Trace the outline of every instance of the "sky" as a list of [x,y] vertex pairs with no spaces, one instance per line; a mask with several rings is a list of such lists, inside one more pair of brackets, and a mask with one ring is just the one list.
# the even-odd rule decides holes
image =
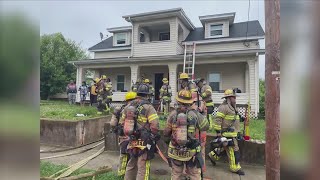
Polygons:
[[[39,23],[40,27],[40,35],[61,32],[65,37],[73,40],[81,44],[82,48],[87,49],[101,41],[99,33],[110,36],[106,29],[112,27],[132,25],[122,18],[122,16],[131,14],[182,7],[186,14],[196,27],[202,27],[199,16],[232,12],[236,12],[235,22],[242,22],[248,20],[249,0],[221,1],[216,0],[206,1],[121,1],[116,1],[1,1],[0,8],[2,12],[21,11],[27,14],[29,18],[33,19],[35,23]],[[258,20],[265,31],[264,0],[250,0],[250,9],[249,20]],[[264,79],[264,69],[265,65],[264,56],[260,56],[259,67],[259,77]],[[265,47],[265,41],[261,39],[260,45],[263,50]]]

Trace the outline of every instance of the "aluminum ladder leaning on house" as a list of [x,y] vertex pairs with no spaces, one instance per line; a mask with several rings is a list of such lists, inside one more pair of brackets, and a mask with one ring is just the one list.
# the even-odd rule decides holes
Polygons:
[[191,79],[192,82],[194,82],[195,78],[194,72],[195,62],[195,50],[196,44],[194,43],[191,45],[187,45],[185,42],[184,53],[184,60],[183,69],[183,73],[187,73]]

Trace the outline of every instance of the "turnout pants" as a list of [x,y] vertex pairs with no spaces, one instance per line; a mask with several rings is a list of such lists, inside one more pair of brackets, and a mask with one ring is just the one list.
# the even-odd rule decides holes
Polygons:
[[213,114],[212,114],[214,111],[214,106],[206,106],[207,108],[207,118],[209,122],[210,128],[211,130],[213,127]]
[[[233,146],[227,146],[227,144],[224,144],[224,148],[227,154],[228,158],[230,171],[235,172],[236,172],[241,169],[240,162],[240,153],[238,143],[236,138],[233,138]],[[220,155],[214,153],[216,152],[212,151],[210,153],[210,157],[214,159],[214,160],[218,160]]]
[[172,165],[171,180],[179,180],[183,178],[184,177],[183,172],[185,166],[186,164],[186,171],[188,178],[189,176],[191,180],[200,180],[201,178],[201,172],[200,168],[198,168],[195,162],[192,162],[193,159],[187,162],[180,161],[178,160],[172,159],[171,162]]
[[145,152],[145,153],[138,157],[131,156],[127,165],[125,176],[124,180],[149,180],[150,176],[150,160],[146,160],[147,158],[147,152]]

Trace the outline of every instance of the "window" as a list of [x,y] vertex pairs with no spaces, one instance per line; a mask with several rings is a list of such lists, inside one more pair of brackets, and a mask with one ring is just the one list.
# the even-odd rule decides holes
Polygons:
[[140,42],[145,42],[145,36],[143,32],[140,32]]
[[120,34],[116,34],[116,45],[122,45],[126,44],[126,40],[127,34],[125,33],[118,33]]
[[222,32],[223,24],[217,24],[213,25],[210,25],[210,36],[222,36]]
[[210,73],[209,76],[209,84],[211,87],[213,91],[219,91],[220,89],[221,77],[219,73]]
[[170,40],[170,32],[160,32],[159,35],[159,40],[161,41],[166,40]]
[[118,75],[117,78],[117,91],[119,91],[123,92],[124,90],[125,79],[124,75]]

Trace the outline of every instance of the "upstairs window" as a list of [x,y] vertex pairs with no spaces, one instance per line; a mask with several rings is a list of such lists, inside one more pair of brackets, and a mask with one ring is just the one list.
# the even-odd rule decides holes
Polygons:
[[127,34],[125,33],[119,33],[115,35],[116,39],[116,45],[125,45],[126,43]]
[[160,32],[159,35],[159,41],[170,40],[170,32]]
[[213,24],[215,25],[210,25],[210,36],[213,37],[218,36],[222,36],[222,34],[223,24]]
[[210,73],[209,76],[209,86],[211,86],[212,90],[213,91],[218,92],[220,91],[221,81],[221,75],[218,73]]
[[117,75],[117,91],[125,92],[124,91],[125,77],[124,75]]

